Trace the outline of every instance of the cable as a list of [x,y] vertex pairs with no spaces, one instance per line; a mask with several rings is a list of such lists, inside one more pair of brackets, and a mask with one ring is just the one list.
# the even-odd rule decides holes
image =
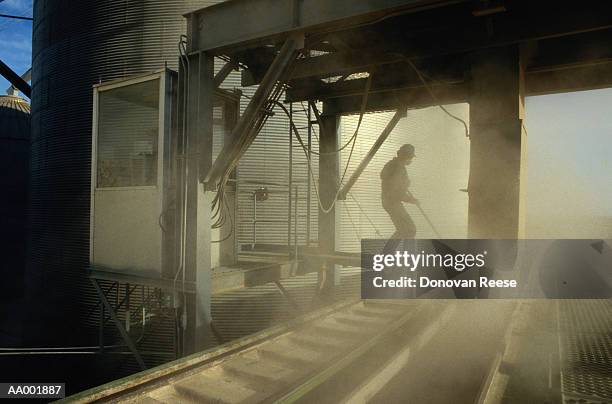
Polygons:
[[210,242],[212,243],[220,243],[227,240],[232,236],[233,232],[233,223],[234,223],[230,209],[226,199],[224,198],[223,203],[224,201],[224,205],[227,210],[229,219],[230,219],[230,231],[227,236],[219,240],[216,240]]
[[392,54],[402,58],[405,62],[409,64],[416,74],[417,76],[424,86],[434,102],[438,105],[438,107],[450,117],[455,120],[463,124],[465,132],[465,136],[469,138],[469,129],[467,124],[464,120],[457,116],[453,114],[444,107],[435,94],[421,72],[416,66],[412,60],[404,55],[400,53],[394,53]]
[[[355,132],[344,145],[337,149],[332,151],[326,152],[318,152],[314,150],[310,150],[310,153],[318,156],[327,155],[334,155],[339,153],[345,149],[350,145],[353,144],[354,139],[357,137],[361,122],[365,113],[364,109],[365,105],[362,105],[362,113],[361,111],[357,128]],[[371,85],[370,75],[366,83],[366,88],[364,94],[369,94]],[[323,127],[322,123],[319,118],[318,114],[315,114],[315,118],[320,127]],[[314,132],[317,143],[320,143],[319,136]],[[253,97],[243,94],[244,97],[250,99]],[[307,112],[305,108],[302,103],[302,108],[303,112]],[[366,100],[362,99],[362,103],[365,101],[367,104],[367,97]]]
[[342,205],[344,205],[346,211],[354,232],[358,239],[361,239],[361,235],[359,231],[357,231],[356,227],[352,218],[350,211],[346,202]]
[[382,235],[378,229],[370,218],[362,207],[358,200],[353,196],[351,192],[348,192],[348,195],[354,200],[362,214],[364,215],[370,224],[374,229],[377,235],[377,236],[382,237]]
[[[363,96],[360,114],[357,126],[355,132],[347,144],[347,145],[352,142],[351,150],[344,170],[339,182],[338,188],[334,197],[329,207],[325,208],[322,203],[312,168],[311,153],[318,155],[324,154],[326,153],[315,153],[307,148],[303,141],[295,124],[290,119],[290,125],[298,141],[306,156],[308,164],[308,169],[311,176],[318,204],[321,211],[326,214],[330,212],[334,207],[341,190],[344,179],[349,167],[359,131],[367,105],[371,83],[371,74],[367,81],[365,91]],[[281,102],[276,101],[275,105],[279,106],[289,118],[290,114]],[[330,152],[330,154],[334,154],[340,151],[341,149],[334,152]]]
[[[360,128],[367,104],[368,99],[371,87],[371,81],[372,75],[370,74],[367,79],[361,106],[359,119],[357,127],[352,137],[342,146],[338,149],[333,151],[327,152],[316,152],[312,151],[310,152],[316,155],[333,155],[338,153],[345,149],[352,141],[354,146],[354,140],[356,140]],[[315,113],[315,117],[321,128],[323,123],[320,121],[320,117],[318,113]]]
[[[247,130],[246,136],[242,137],[237,149],[242,152],[249,147],[257,135],[265,125],[268,119],[271,114],[265,111],[272,111],[274,106],[278,103],[281,96],[285,91],[286,87],[286,83],[291,74],[298,56],[298,54],[286,68],[282,75],[274,85],[263,109],[259,112],[259,116],[254,120],[254,124]],[[225,188],[230,175],[238,164],[239,160],[234,157],[223,174],[217,188],[217,193],[213,200],[213,212],[212,216],[215,220],[213,227],[220,227],[226,220],[223,207],[225,196]]]

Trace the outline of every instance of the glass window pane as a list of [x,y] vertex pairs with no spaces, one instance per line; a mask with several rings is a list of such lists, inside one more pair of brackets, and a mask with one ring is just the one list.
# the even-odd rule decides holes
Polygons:
[[157,166],[159,123],[159,91],[160,79],[145,82],[100,92],[99,99],[97,159],[97,187],[116,187],[147,186],[156,185],[157,175]]

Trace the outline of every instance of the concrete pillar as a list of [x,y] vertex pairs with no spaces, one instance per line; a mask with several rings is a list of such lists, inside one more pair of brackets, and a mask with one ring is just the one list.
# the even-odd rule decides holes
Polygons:
[[471,59],[470,112],[470,134],[471,138],[470,157],[468,234],[470,238],[518,238],[521,219],[521,168],[524,138],[522,127],[524,116],[524,80],[518,47],[506,47],[486,50],[473,54]]
[[187,298],[187,322],[184,350],[186,354],[203,350],[211,345],[211,291],[210,287],[211,265],[211,213],[213,193],[206,190],[200,180],[205,177],[212,164],[213,114],[214,80],[213,57],[205,53],[198,53],[189,57],[189,70],[187,80],[189,89],[186,107],[187,155],[188,172],[187,177],[187,198],[186,249],[185,264],[187,280],[195,282],[196,294]]

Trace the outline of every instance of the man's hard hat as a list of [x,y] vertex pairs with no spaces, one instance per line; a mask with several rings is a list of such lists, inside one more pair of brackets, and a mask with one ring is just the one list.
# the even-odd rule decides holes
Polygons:
[[410,158],[415,156],[415,149],[413,145],[409,144],[404,144],[404,145],[400,147],[397,151],[397,156],[400,157],[408,157]]

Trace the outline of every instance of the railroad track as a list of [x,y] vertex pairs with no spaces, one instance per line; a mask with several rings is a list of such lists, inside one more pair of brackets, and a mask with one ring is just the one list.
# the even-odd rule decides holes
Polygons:
[[[401,335],[401,341],[407,346],[399,346],[397,350],[404,359],[410,349],[417,349],[428,341],[433,333],[451,317],[454,303],[410,300],[389,302],[354,302],[337,304],[317,312],[303,316],[286,325],[274,328],[203,353],[193,355],[165,365],[68,397],[63,401],[80,403],[99,402],[154,403],[226,403],[295,402],[306,397],[330,380],[351,368],[369,352],[386,343],[391,337]],[[377,379],[358,381],[345,392],[347,397],[368,397],[375,393],[385,382]],[[374,371],[390,379],[401,364],[392,356]],[[407,323],[412,331],[406,334]]]

